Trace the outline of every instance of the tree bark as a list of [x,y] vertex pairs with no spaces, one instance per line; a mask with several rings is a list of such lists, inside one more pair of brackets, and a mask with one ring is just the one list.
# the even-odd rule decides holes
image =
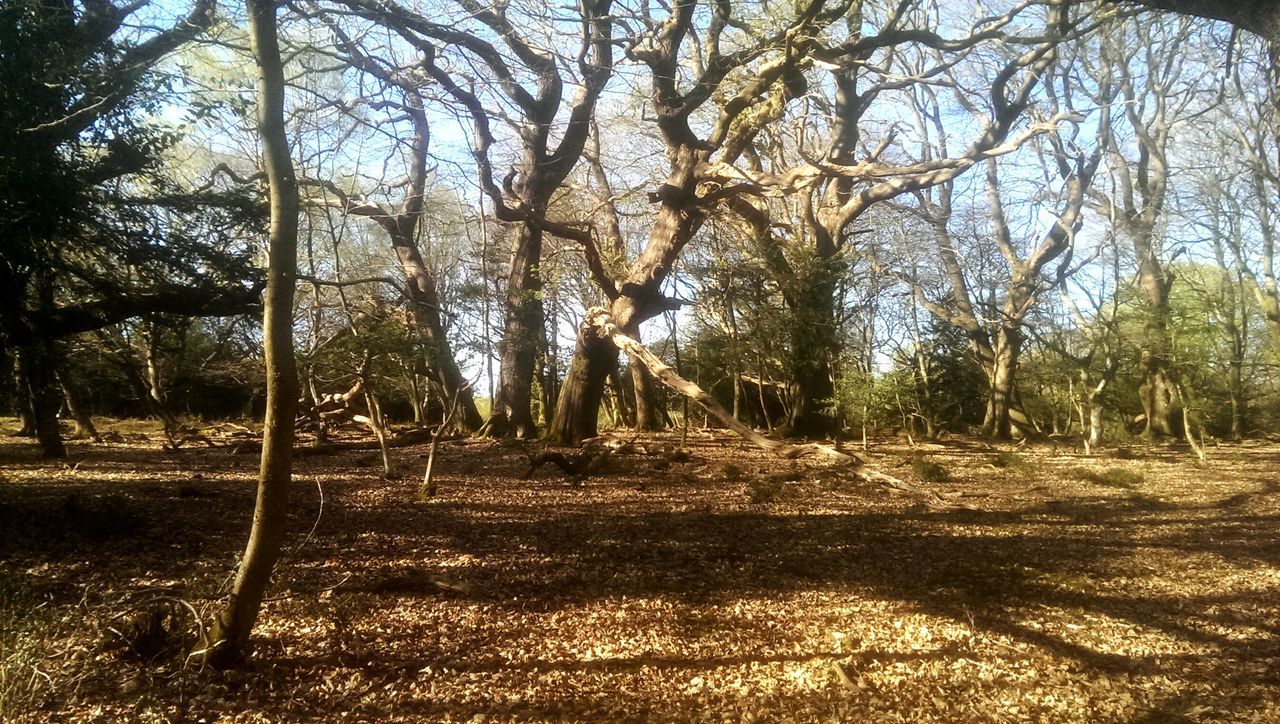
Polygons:
[[632,380],[635,398],[635,430],[644,432],[659,431],[664,429],[664,425],[652,379],[645,366],[636,359],[629,358],[629,369]]
[[1015,379],[1021,345],[1021,330],[1017,327],[1002,327],[997,334],[996,342],[992,351],[992,363],[987,371],[990,383],[987,412],[984,421],[984,434],[996,439],[1007,440],[1013,438],[1014,428],[1013,418],[1016,407],[1015,394]]
[[296,280],[299,197],[283,116],[285,84],[283,62],[279,53],[275,0],[247,0],[251,44],[258,71],[258,122],[269,185],[271,205],[268,258],[268,278],[264,307],[264,348],[267,386],[267,407],[256,506],[250,535],[227,604],[215,617],[205,649],[211,662],[220,665],[236,665],[247,656],[249,638],[283,542],[292,465],[294,426],[299,387],[293,349],[292,311]]
[[15,411],[20,423],[19,429],[15,434],[20,437],[35,437],[36,433],[35,413],[24,369],[24,353],[22,347],[14,347],[13,352],[13,374]]
[[[435,279],[428,269],[418,245],[410,234],[391,233],[391,241],[405,277],[412,319],[427,348],[427,368],[441,387],[446,398],[458,400],[459,412],[454,423],[465,432],[475,432],[483,422],[477,408],[468,382],[462,374],[455,358],[445,328],[440,299]],[[417,225],[417,211],[403,213],[400,218]]]
[[[1267,40],[1274,45],[1280,44],[1280,5],[1271,0],[1132,0],[1138,4],[1161,10],[1210,19],[1225,21],[1237,27],[1254,33]],[[1107,0],[1112,3],[1126,0]]]
[[1153,254],[1144,244],[1138,243],[1139,267],[1138,285],[1143,297],[1145,319],[1140,357],[1143,380],[1138,390],[1146,421],[1144,433],[1147,437],[1181,439],[1184,435],[1184,410],[1179,378],[1173,364],[1172,342],[1168,328],[1170,315],[1169,292],[1172,285],[1172,275],[1167,274]]
[[519,439],[537,436],[537,427],[532,416],[532,389],[536,355],[544,328],[544,311],[541,299],[542,281],[538,268],[541,258],[543,232],[526,222],[520,226],[513,245],[507,288],[503,338],[500,344],[500,375],[489,423],[483,428],[490,434],[513,435]]
[[[679,147],[670,152],[671,165],[666,184],[652,196],[660,205],[646,246],[610,307],[612,317],[625,334],[634,335],[643,322],[678,306],[661,295],[661,286],[682,249],[692,238],[704,219],[699,209],[696,194],[699,151],[691,147]],[[611,367],[617,363],[617,349],[606,340],[600,339],[592,330],[589,319],[579,326],[578,339],[570,372],[563,385],[547,437],[563,445],[575,445],[596,433],[596,423],[604,382]]]
[[600,337],[588,318],[580,324],[571,367],[561,388],[552,423],[546,435],[548,442],[553,445],[572,446],[597,435],[598,429],[597,420],[605,385],[609,372],[617,363],[617,348],[609,341]]
[[63,393],[66,405],[73,419],[75,426],[71,438],[79,440],[90,439],[96,441],[101,440],[89,410],[85,405],[81,389],[65,370],[58,372],[58,380]]
[[833,313],[835,282],[833,273],[810,272],[812,278],[802,281],[809,288],[791,297],[799,303],[793,306],[793,316],[790,333],[791,381],[791,403],[785,428],[786,434],[820,439],[832,436],[837,430],[837,418],[831,409],[834,392],[832,361],[839,349]]
[[51,459],[66,458],[67,452],[62,440],[58,419],[63,400],[55,373],[56,351],[53,340],[45,338],[19,349],[24,389],[20,391],[29,399],[35,436],[41,450],[42,457]]

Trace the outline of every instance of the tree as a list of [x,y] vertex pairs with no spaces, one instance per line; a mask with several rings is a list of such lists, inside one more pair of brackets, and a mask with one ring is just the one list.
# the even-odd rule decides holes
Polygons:
[[65,455],[55,421],[62,395],[54,376],[58,355],[56,339],[154,311],[193,315],[246,313],[257,305],[258,289],[247,251],[238,245],[240,231],[256,222],[257,208],[245,197],[189,192],[159,174],[160,154],[175,141],[176,134],[141,119],[157,110],[165,95],[165,80],[154,69],[162,58],[203,31],[213,19],[212,0],[197,0],[190,12],[166,29],[151,33],[133,29],[131,18],[142,6],[21,0],[0,7],[0,73],[7,79],[0,90],[0,126],[9,142],[0,151],[0,281],[0,340],[22,357],[23,383],[45,455]]
[[[588,236],[582,229],[546,218],[551,200],[582,155],[596,103],[613,71],[612,0],[590,0],[580,4],[578,22],[569,24],[579,32],[578,41],[562,51],[556,31],[559,21],[537,16],[517,15],[518,9],[505,4],[490,8],[472,0],[458,0],[464,15],[455,22],[441,22],[396,4],[344,0],[345,6],[395,32],[421,55],[421,71],[434,80],[471,120],[478,185],[494,206],[496,219],[516,225],[507,281],[499,383],[486,433],[529,437],[537,432],[532,416],[531,397],[535,360],[544,324],[541,270],[543,238],[547,232],[578,240]],[[499,183],[495,175],[493,116],[503,117],[499,109],[512,111],[511,125],[517,128],[518,159]],[[469,78],[459,68],[481,66],[493,80]],[[565,107],[566,76],[577,82],[577,90]],[[535,41],[531,31],[546,29],[548,38]],[[553,138],[561,117],[565,118],[558,142]]]
[[420,76],[386,58],[379,58],[367,52],[338,24],[322,15],[334,38],[342,61],[383,85],[382,99],[377,106],[409,119],[410,137],[391,152],[396,155],[403,151],[407,167],[405,178],[399,182],[385,183],[387,188],[403,188],[403,195],[397,207],[377,202],[362,194],[351,194],[330,180],[306,182],[322,189],[328,197],[327,202],[346,213],[371,219],[387,234],[404,278],[405,295],[414,325],[422,336],[426,350],[425,368],[430,371],[444,398],[458,401],[457,425],[465,431],[472,432],[480,428],[481,420],[468,382],[462,373],[446,331],[438,280],[429,268],[419,243],[428,187],[430,128]]
[[1123,3],[1132,2],[1156,9],[1209,19],[1225,21],[1239,28],[1256,34],[1274,45],[1280,42],[1280,7],[1270,0],[1106,0],[1112,3]]
[[[919,193],[920,210],[929,221],[948,287],[948,305],[931,302],[922,296],[921,301],[937,318],[962,329],[987,378],[987,407],[983,423],[984,434],[999,439],[1010,439],[1015,429],[1023,435],[1032,431],[1030,422],[1017,404],[1016,372],[1025,335],[1023,323],[1042,294],[1058,286],[1070,272],[1075,237],[1082,224],[1086,193],[1101,158],[1100,150],[1089,154],[1076,150],[1073,159],[1067,155],[1061,141],[1054,144],[1063,187],[1063,201],[1047,231],[1034,244],[1015,241],[1006,210],[1008,188],[1002,188],[996,159],[986,160],[987,201],[991,224],[990,233],[1003,261],[1002,278],[994,282],[1003,287],[997,309],[979,310],[980,301],[971,289],[951,224],[954,184],[940,184],[933,194]],[[1047,265],[1060,258],[1055,276],[1044,278]]]
[[1101,62],[1090,70],[1098,84],[1094,100],[1101,106],[1099,126],[1112,188],[1110,195],[1096,184],[1091,191],[1094,209],[1117,225],[1133,249],[1137,266],[1137,284],[1144,307],[1144,331],[1141,345],[1142,383],[1139,394],[1145,416],[1145,434],[1152,437],[1184,437],[1182,390],[1172,355],[1172,342],[1169,332],[1169,294],[1175,278],[1168,269],[1164,223],[1171,171],[1170,144],[1178,120],[1195,111],[1200,96],[1193,78],[1182,73],[1189,59],[1178,47],[1185,44],[1192,30],[1189,20],[1181,19],[1161,23],[1113,22],[1099,38]]
[[282,545],[292,467],[292,449],[299,388],[293,344],[293,301],[296,282],[299,194],[284,124],[285,67],[279,51],[275,0],[248,0],[251,45],[258,70],[258,118],[271,202],[267,290],[265,294],[263,346],[267,381],[267,408],[253,526],[227,604],[217,615],[205,643],[210,660],[221,665],[237,664],[247,653],[249,637]]

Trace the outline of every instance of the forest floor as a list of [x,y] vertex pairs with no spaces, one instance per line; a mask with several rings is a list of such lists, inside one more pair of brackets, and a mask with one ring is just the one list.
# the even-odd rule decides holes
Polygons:
[[195,613],[206,621],[225,591],[250,523],[258,457],[221,448],[159,449],[158,436],[134,430],[107,444],[73,444],[68,462],[40,462],[28,440],[0,436],[0,719],[43,721],[1079,721],[1280,721],[1280,445],[1259,442],[1209,448],[1209,467],[1197,467],[1186,450],[1134,447],[1088,458],[1068,447],[992,448],[972,439],[908,446],[904,440],[872,440],[870,457],[878,469],[976,508],[940,510],[812,460],[777,461],[722,433],[690,432],[684,456],[678,435],[646,436],[596,474],[576,479],[547,464],[525,480],[529,462],[520,444],[470,440],[443,443],[437,463],[435,496],[419,494],[426,446],[392,450],[404,478],[385,480],[375,451],[355,451],[299,458],[286,554],[256,633],[256,656],[247,670],[212,672],[165,651],[163,629],[170,618],[191,632]]

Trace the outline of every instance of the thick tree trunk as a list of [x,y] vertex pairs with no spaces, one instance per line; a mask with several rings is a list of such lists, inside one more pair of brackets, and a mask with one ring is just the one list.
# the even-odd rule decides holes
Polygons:
[[[696,194],[699,151],[691,146],[678,146],[668,151],[671,167],[666,183],[651,197],[661,203],[651,230],[649,243],[631,268],[631,272],[619,289],[620,295],[610,304],[612,317],[625,334],[634,335],[643,322],[678,306],[661,295],[661,287],[680,252],[694,235],[704,219],[698,206]],[[617,349],[606,340],[599,339],[590,327],[590,320],[584,320],[584,326],[580,326],[572,366],[563,386],[547,437],[558,444],[574,445],[595,434],[602,389],[609,371],[617,362]],[[584,328],[587,337],[591,342],[584,345]],[[589,430],[590,434],[578,434]]]
[[642,362],[660,382],[701,406],[709,415],[713,416],[727,428],[758,447],[786,458],[796,458],[808,453],[817,453],[840,462],[861,466],[862,459],[829,446],[811,443],[800,445],[794,445],[771,439],[735,419],[716,399],[695,383],[683,378],[671,367],[637,341],[619,330],[605,310],[597,308],[589,310],[584,324],[593,325],[598,335]]
[[1146,363],[1144,379],[1139,388],[1139,394],[1146,418],[1145,435],[1152,438],[1165,437],[1177,439],[1183,436],[1184,415],[1180,385],[1177,380],[1175,373],[1159,360],[1151,360]]
[[[834,394],[832,362],[838,352],[833,310],[835,287],[834,275],[824,269],[810,272],[811,277],[799,283],[803,286],[790,296],[793,316],[790,333],[791,401],[786,428],[787,434],[822,439],[837,433],[837,418],[832,409]],[[817,263],[823,267],[830,263],[824,259]]]
[[427,367],[444,392],[446,406],[453,399],[458,399],[459,411],[453,422],[464,432],[474,432],[480,428],[482,419],[476,407],[470,387],[460,371],[444,327],[440,298],[434,277],[430,274],[416,242],[412,238],[398,234],[392,234],[392,242],[405,277],[411,312],[414,322],[426,345],[428,358]]
[[1102,443],[1103,419],[1103,406],[1097,396],[1091,395],[1088,402],[1089,420],[1089,424],[1087,438],[1090,448],[1096,448]]
[[632,380],[635,397],[635,430],[645,432],[658,431],[665,428],[657,399],[657,391],[654,386],[651,376],[644,365],[636,359],[629,358],[629,369]]
[[984,434],[999,440],[1010,440],[1013,436],[1016,405],[1015,394],[1015,378],[1021,344],[1021,332],[1018,328],[1004,327],[997,334],[996,343],[992,353],[992,363],[988,370],[989,386],[988,403],[984,424]]
[[67,454],[61,435],[58,419],[63,400],[55,373],[56,353],[52,340],[40,339],[25,347],[19,349],[22,374],[25,384],[23,390],[29,401],[35,435],[44,458],[65,458]]
[[292,311],[296,279],[299,196],[283,120],[284,86],[283,64],[279,51],[274,1],[270,0],[247,0],[251,42],[258,69],[258,121],[270,191],[271,208],[268,274],[264,303],[264,347],[267,389],[267,405],[257,498],[251,531],[227,605],[218,613],[211,628],[206,650],[212,663],[231,666],[243,660],[248,652],[249,638],[283,542],[292,465],[292,452],[299,385],[293,347]]
[[144,323],[145,347],[143,351],[145,369],[139,372],[139,378],[143,389],[146,405],[155,417],[161,421],[165,435],[169,438],[171,445],[179,426],[177,419],[170,409],[167,402],[158,349],[158,331],[152,321],[148,320]]
[[1138,391],[1146,420],[1145,435],[1149,437],[1167,437],[1178,439],[1184,437],[1184,419],[1181,387],[1172,359],[1172,345],[1168,329],[1170,280],[1157,270],[1152,272],[1149,263],[1140,267],[1139,285],[1145,297],[1147,318],[1144,328],[1141,356],[1143,379]]
[[537,427],[533,420],[531,395],[537,350],[542,346],[540,337],[544,329],[544,311],[541,298],[542,282],[538,269],[541,257],[542,231],[528,223],[521,225],[513,245],[507,291],[504,337],[500,344],[500,377],[493,404],[490,422],[485,425],[484,432],[490,435],[513,435],[520,438],[537,436]]
[[596,436],[598,431],[597,421],[605,384],[610,370],[617,365],[618,350],[611,342],[599,336],[588,318],[579,326],[572,364],[561,389],[552,423],[546,432],[547,441],[554,445],[570,446],[579,444],[582,440]]

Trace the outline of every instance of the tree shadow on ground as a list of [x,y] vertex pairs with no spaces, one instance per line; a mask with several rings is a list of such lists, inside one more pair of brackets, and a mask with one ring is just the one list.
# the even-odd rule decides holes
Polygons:
[[[469,491],[423,504],[410,503],[410,486],[378,489],[363,481],[327,487],[327,510],[310,545],[292,553],[283,577],[300,590],[319,587],[337,561],[355,576],[351,589],[417,555],[426,567],[449,558],[465,561],[448,569],[467,590],[386,590],[382,605],[393,606],[399,598],[447,598],[478,602],[494,613],[554,611],[629,598],[661,598],[697,605],[719,605],[747,599],[782,600],[805,591],[899,603],[909,610],[971,623],[976,630],[1050,652],[1088,671],[1121,676],[1180,670],[1245,690],[1258,684],[1239,663],[1273,660],[1280,655],[1272,589],[1198,586],[1185,592],[1130,585],[1154,567],[1165,569],[1164,579],[1192,578],[1205,558],[1241,571],[1280,568],[1279,516],[1262,503],[1280,493],[1280,484],[1268,480],[1259,489],[1206,503],[1173,503],[1142,492],[1030,500],[1010,510],[933,512],[877,504],[860,513],[805,512],[786,506],[732,510],[719,505],[673,506],[665,496],[676,487],[655,485],[637,494],[634,480],[592,481],[580,501],[557,494],[549,506],[539,497],[556,484],[546,480],[521,482],[495,474],[484,496]],[[183,483],[156,478],[121,487],[106,478],[30,488],[19,500],[0,489],[0,554],[21,549],[27,561],[81,560],[103,562],[145,543],[144,564],[178,577],[212,555],[227,560],[241,548],[252,508],[252,487],[243,481],[200,484],[196,494],[183,496]],[[485,674],[513,669],[622,671],[645,666],[693,668],[730,665],[729,661],[692,653],[684,657],[508,662],[493,656],[485,641],[477,639],[449,652],[423,647],[420,659],[394,662],[375,650],[357,655],[360,665],[387,678],[448,656],[461,669]],[[1213,650],[1213,656],[1102,651],[1065,627],[1033,625],[1049,611],[1074,622],[1113,623]],[[108,489],[125,491],[121,510],[146,515],[145,531],[102,542],[75,532],[66,496],[94,501]],[[292,526],[301,538],[319,512],[319,493],[308,484],[296,487]],[[706,487],[682,491],[686,503],[720,488]],[[41,549],[36,544],[60,529],[62,538]],[[625,491],[626,504],[610,504],[610,494]],[[1183,703],[1170,700],[1161,709],[1175,713]],[[173,541],[198,540],[190,547],[172,547]],[[380,498],[347,498],[371,490]],[[747,659],[766,663],[771,654]]]
[[[974,622],[985,629],[1026,641],[1101,670],[1138,672],[1152,665],[1153,657],[1131,657],[1099,652],[1020,623],[1023,612],[1047,607],[1106,617],[1219,648],[1227,658],[1277,655],[1275,625],[1239,612],[1242,606],[1269,606],[1264,595],[1214,593],[1177,596],[1125,589],[1136,554],[1180,557],[1203,553],[1240,565],[1280,566],[1279,517],[1199,508],[1188,510],[1153,498],[1136,496],[1047,502],[1013,513],[885,513],[802,515],[700,512],[586,513],[537,518],[519,506],[439,505],[421,509],[399,536],[426,536],[445,553],[465,553],[481,561],[455,573],[474,584],[473,597],[499,606],[516,597],[520,608],[552,610],[600,599],[665,596],[694,603],[719,603],[747,597],[767,598],[800,591],[833,591],[907,602],[923,612]],[[1270,634],[1264,638],[1240,639],[1210,630],[1215,623],[1249,626]],[[535,552],[515,570],[495,554],[515,550]],[[1198,616],[1189,624],[1189,611],[1225,611]]]

